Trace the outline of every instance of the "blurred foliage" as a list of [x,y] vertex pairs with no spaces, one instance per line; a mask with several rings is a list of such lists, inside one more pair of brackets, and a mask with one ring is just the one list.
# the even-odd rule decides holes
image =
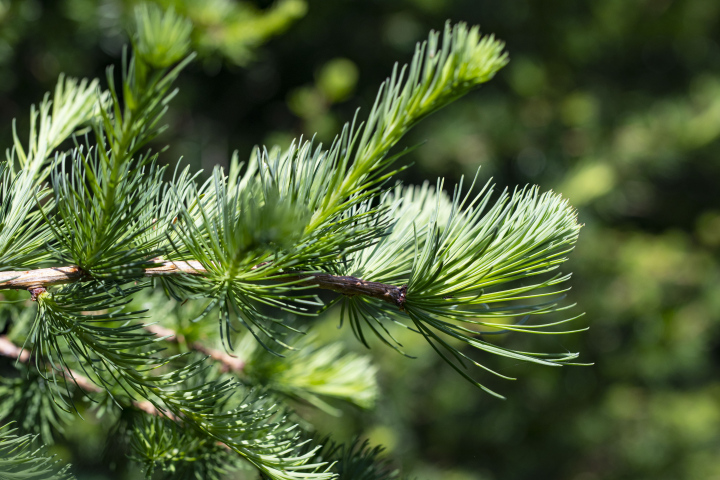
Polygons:
[[[169,115],[177,138],[160,140],[174,145],[165,155],[173,160],[182,155],[195,167],[227,163],[233,148],[245,156],[256,143],[286,143],[300,133],[328,141],[341,119],[351,118],[356,107],[370,108],[375,90],[396,59],[409,59],[413,46],[431,28],[440,29],[447,18],[477,23],[506,41],[512,59],[506,70],[472,98],[432,117],[411,134],[409,144],[424,144],[406,157],[416,165],[404,173],[406,182],[417,183],[443,175],[449,185],[482,165],[481,175],[508,187],[533,182],[567,195],[586,225],[567,269],[574,271],[570,296],[586,311],[590,332],[547,341],[552,347],[584,352],[581,358],[595,366],[552,369],[506,363],[502,373],[524,373],[525,382],[498,387],[509,400],[503,402],[482,395],[439,362],[421,338],[399,338],[414,361],[385,348],[372,348],[379,373],[381,392],[374,412],[344,408],[343,420],[299,408],[309,422],[345,441],[358,434],[384,446],[407,474],[423,479],[470,480],[549,478],[562,480],[720,478],[720,198],[716,192],[720,174],[720,3],[715,0],[610,0],[545,2],[481,0],[309,0],[304,19],[304,2],[185,1],[169,2],[194,21],[193,42],[204,58],[180,83],[180,94]],[[0,3],[0,125],[9,125],[13,116],[26,123],[25,106],[38,100],[61,70],[74,75],[98,76],[106,63],[119,61],[123,17],[133,2],[116,0],[5,1]],[[101,441],[104,427],[87,422],[94,433],[70,431],[51,451],[72,461],[80,478],[134,478]],[[317,329],[325,340],[349,337],[349,330]],[[253,25],[265,33],[241,26],[256,14],[265,19]],[[293,22],[293,27],[258,50],[258,46]],[[0,133],[4,145],[9,145],[10,130]],[[326,323],[334,325],[338,318],[330,311]]]

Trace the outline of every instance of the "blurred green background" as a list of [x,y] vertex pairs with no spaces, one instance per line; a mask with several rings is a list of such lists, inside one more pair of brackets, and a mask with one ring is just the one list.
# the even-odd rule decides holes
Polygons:
[[[348,411],[340,419],[307,412],[319,429],[345,439],[359,433],[385,445],[398,466],[417,479],[480,480],[720,479],[720,193],[720,3],[716,0],[616,0],[535,2],[524,0],[294,0],[277,3],[187,0],[173,3],[196,24],[195,46],[202,56],[179,81],[180,92],[169,113],[170,130],[160,139],[172,147],[162,156],[171,163],[181,156],[197,169],[227,163],[233,149],[245,157],[257,143],[286,145],[301,133],[328,142],[359,106],[368,111],[377,89],[396,61],[409,61],[415,44],[448,19],[476,24],[506,41],[512,62],[486,87],[422,123],[407,139],[406,145],[423,144],[405,159],[415,164],[401,176],[413,184],[443,176],[449,186],[481,167],[480,179],[492,178],[501,187],[535,183],[569,197],[585,226],[566,270],[574,273],[570,298],[586,316],[575,324],[590,331],[572,336],[523,339],[530,346],[582,352],[581,359],[595,366],[556,369],[503,363],[501,372],[519,376],[518,382],[490,381],[489,385],[509,398],[501,402],[475,389],[438,359],[420,337],[404,339],[414,361],[376,344],[371,352],[379,366],[382,396],[373,412]],[[0,145],[10,146],[12,118],[17,118],[21,133],[28,123],[29,106],[52,88],[60,71],[75,76],[103,76],[105,65],[119,63],[131,1],[110,0],[4,1],[0,2]],[[54,449],[72,461],[80,478],[115,478],[94,437],[79,433]],[[333,328],[336,317],[330,315],[323,336],[350,336]]]

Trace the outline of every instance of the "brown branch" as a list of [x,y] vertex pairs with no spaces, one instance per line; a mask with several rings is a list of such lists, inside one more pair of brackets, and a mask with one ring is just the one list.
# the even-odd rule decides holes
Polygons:
[[[91,276],[75,265],[65,267],[55,267],[32,270],[0,272],[0,289],[31,289],[91,280]],[[179,261],[175,262],[164,262],[158,266],[145,269],[144,276],[149,277],[174,275],[182,273],[200,275],[207,273],[201,263],[196,261]]]
[[347,296],[366,296],[378,299],[394,305],[403,310],[406,299],[407,284],[400,287],[376,282],[366,281],[356,277],[350,276],[339,276],[327,274],[306,273],[300,272],[292,274],[298,278],[304,279],[302,283],[306,285],[315,286],[322,289],[328,289]]
[[0,288],[7,289],[29,289],[77,282],[84,279],[87,275],[78,267],[71,266],[67,267],[56,267],[33,270],[19,271],[0,272]]
[[[25,364],[30,362],[31,356],[30,352],[16,345],[4,335],[0,337],[0,356],[16,359]],[[72,378],[75,384],[86,392],[93,393],[101,393],[105,390],[95,384],[86,377],[72,370],[66,369],[62,369],[63,376]],[[177,419],[173,414],[159,410],[148,400],[132,401],[132,406],[138,410],[154,416],[162,416],[173,421],[177,421]],[[222,442],[218,441],[215,443],[229,451],[234,450]]]
[[[15,359],[25,364],[29,363],[31,359],[31,353],[10,341],[7,336],[0,336],[0,356]],[[105,391],[89,379],[83,375],[73,370],[62,367],[61,373],[66,379],[69,378],[80,388],[87,393],[101,393]],[[150,402],[146,400],[140,401],[133,400],[131,405],[135,408],[151,415],[159,416],[163,416],[174,421],[174,416],[168,412],[163,412],[159,410]]]
[[[339,276],[322,273],[304,272],[291,272],[277,275],[278,279],[286,278],[300,280],[300,284],[334,291],[347,296],[356,296],[360,295],[375,298],[394,305],[403,311],[406,298],[407,286],[397,286],[367,281],[351,276]],[[67,266],[21,271],[0,272],[0,289],[22,289],[43,291],[39,289],[54,285],[58,285],[90,280],[90,276],[80,268],[76,266]],[[166,261],[155,267],[145,268],[144,277],[153,277],[188,274],[193,275],[204,275],[208,273],[199,261]]]
[[[221,364],[221,370],[225,372],[241,373],[246,363],[242,359],[230,355],[223,351],[207,347],[201,343],[196,341],[187,346],[192,349],[208,356]],[[184,342],[183,336],[178,334],[172,330],[156,324],[157,325],[144,325],[145,329],[161,337],[167,337],[166,340],[176,343]]]

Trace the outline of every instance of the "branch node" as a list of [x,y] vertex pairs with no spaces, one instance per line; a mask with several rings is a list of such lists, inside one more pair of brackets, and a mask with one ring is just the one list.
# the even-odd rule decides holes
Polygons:
[[396,301],[396,303],[398,306],[400,311],[405,311],[404,305],[405,305],[406,300],[407,288],[408,288],[407,284],[403,285],[399,288],[399,295]]
[[33,287],[29,287],[27,290],[30,292],[32,301],[37,301],[39,296],[42,294],[47,292],[46,288],[42,286],[35,286]]

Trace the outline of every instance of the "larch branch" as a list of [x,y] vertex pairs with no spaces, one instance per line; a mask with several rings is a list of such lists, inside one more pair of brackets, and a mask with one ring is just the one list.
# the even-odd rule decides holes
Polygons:
[[[406,286],[398,286],[368,281],[356,277],[332,275],[324,273],[306,272],[288,272],[278,275],[278,279],[284,278],[299,280],[299,284],[330,290],[349,296],[365,296],[375,298],[394,305],[403,310],[406,298]],[[32,270],[0,272],[0,289],[25,289],[31,291],[45,288],[51,286],[91,280],[93,278],[77,266],[67,266]],[[144,277],[156,277],[178,275],[206,275],[207,271],[199,261],[158,261],[159,265],[144,269]]]

